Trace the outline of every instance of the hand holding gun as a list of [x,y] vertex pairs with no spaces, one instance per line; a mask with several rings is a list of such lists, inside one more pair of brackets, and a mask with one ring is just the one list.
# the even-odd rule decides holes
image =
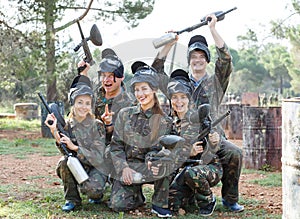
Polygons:
[[[102,43],[102,38],[100,33],[96,25],[94,24],[91,29],[90,32],[90,36],[86,38],[84,36],[80,25],[79,20],[77,22],[81,36],[82,40],[80,44],[77,45],[74,49],[75,53],[76,52],[81,48],[79,47],[83,47],[83,48],[85,55],[84,61],[90,65],[91,66],[95,63],[93,59],[87,42],[89,41],[87,40],[91,40],[93,44],[97,46],[101,46],[103,42]],[[78,74],[83,71],[86,67],[86,65],[85,65],[78,67]]]
[[[42,93],[38,93],[39,96],[44,106],[48,112],[49,113],[46,120],[45,121],[46,125],[53,131],[54,136],[59,143],[59,147],[60,152],[66,156],[68,160],[67,161],[67,165],[75,178],[79,184],[83,183],[85,181],[89,178],[86,172],[77,157],[76,158],[72,152],[73,151],[69,151],[66,143],[70,142],[70,139],[64,131],[63,128],[66,124],[63,118],[59,112],[58,110],[58,106],[55,104],[48,105],[45,99],[41,94]],[[57,133],[54,131],[57,130]]]
[[[201,23],[191,26],[179,31],[176,31],[170,32],[157,39],[153,40],[153,44],[156,49],[169,43],[175,40],[176,36],[184,32],[190,32],[196,29],[208,24],[209,21],[211,21],[211,18],[206,16],[201,19]],[[233,8],[224,12],[223,11],[219,11],[211,13],[209,14],[215,14],[217,18],[217,21],[220,21],[224,19],[226,14],[238,8],[236,7]]]

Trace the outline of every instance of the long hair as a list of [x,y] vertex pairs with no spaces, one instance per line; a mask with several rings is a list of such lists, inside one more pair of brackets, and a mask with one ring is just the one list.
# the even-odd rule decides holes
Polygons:
[[153,130],[152,128],[151,139],[152,142],[158,138],[159,137],[158,134],[160,129],[161,123],[160,121],[164,113],[161,107],[160,106],[159,100],[155,92],[154,95],[154,106],[152,107],[153,117],[153,124],[156,124],[155,128]]
[[[68,116],[69,119],[74,118],[76,118],[75,110],[74,105],[71,107],[71,110]],[[92,112],[92,107],[91,109],[87,115],[88,117],[88,115],[92,118],[93,118],[94,120],[95,116]]]
[[152,107],[152,111],[155,115],[156,114],[164,115],[164,113],[160,105],[159,100],[156,94],[157,93],[152,94],[154,95],[154,106]]

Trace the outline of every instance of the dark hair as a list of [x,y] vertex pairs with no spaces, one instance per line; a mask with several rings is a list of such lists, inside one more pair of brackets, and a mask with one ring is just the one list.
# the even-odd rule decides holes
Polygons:
[[154,105],[152,109],[152,111],[155,115],[156,114],[164,115],[164,113],[161,107],[157,96],[155,92],[154,95]]

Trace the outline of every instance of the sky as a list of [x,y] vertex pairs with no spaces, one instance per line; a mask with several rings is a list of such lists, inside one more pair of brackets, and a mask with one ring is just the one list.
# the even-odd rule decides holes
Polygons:
[[[201,18],[210,13],[218,11],[226,11],[237,6],[237,9],[227,14],[224,19],[216,24],[216,29],[230,48],[238,49],[239,45],[237,40],[237,36],[246,34],[248,28],[254,30],[258,35],[260,41],[265,43],[273,39],[270,30],[270,21],[285,18],[292,14],[290,0],[253,0],[249,1],[243,0],[188,0],[182,1],[160,0],[156,0],[153,12],[140,22],[139,26],[132,29],[128,29],[126,24],[121,22],[116,22],[109,25],[102,21],[97,22],[90,20],[88,16],[82,21],[84,25],[83,32],[88,33],[93,21],[97,25],[102,36],[103,42],[102,49],[110,47],[116,49],[118,54],[122,60],[127,59],[132,59],[132,57],[128,58],[129,51],[135,54],[140,53],[141,47],[144,52],[144,56],[155,56],[161,48],[155,49],[152,44],[153,39],[160,37],[170,30],[178,31],[199,23]],[[185,32],[179,35],[178,44],[186,46],[189,40],[193,35],[200,34],[205,36],[209,45],[214,43],[207,26],[203,26],[191,32]],[[80,42],[80,34],[79,36],[77,25],[73,25],[73,27],[66,30],[74,39],[74,43]],[[297,14],[285,22],[300,22],[299,16]],[[280,42],[288,46],[287,41],[280,40]]]
[[[271,20],[275,20],[280,18],[284,18],[291,14],[289,10],[285,8],[289,0],[253,0],[249,1],[241,0],[208,0],[210,1],[196,0],[175,1],[167,0],[156,0],[153,11],[150,15],[140,22],[140,25],[136,28],[128,30],[124,27],[116,28],[114,24],[108,29],[103,29],[103,35],[104,43],[112,46],[116,44],[130,39],[143,38],[156,38],[162,36],[167,30],[181,30],[199,23],[202,17],[212,12],[219,11],[226,11],[234,7],[237,7],[237,9],[227,14],[224,20],[217,23],[217,29],[226,42],[230,45],[235,48],[238,46],[236,38],[239,35],[244,35],[248,28],[255,29],[259,32],[267,36],[270,32],[267,27]],[[182,33],[178,41],[184,43],[194,34],[202,34],[206,36],[210,43],[213,43],[210,37],[207,26],[205,26],[188,33],[189,32]],[[106,30],[109,30],[108,34],[106,34]]]

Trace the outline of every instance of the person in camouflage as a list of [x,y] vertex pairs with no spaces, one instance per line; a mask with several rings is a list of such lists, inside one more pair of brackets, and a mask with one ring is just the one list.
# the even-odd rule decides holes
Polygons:
[[[133,62],[132,69],[134,75],[131,81],[131,89],[135,96],[138,102],[137,106],[128,107],[121,109],[117,116],[111,143],[111,156],[118,178],[114,180],[109,207],[118,212],[132,210],[144,204],[145,199],[142,193],[142,183],[154,182],[154,193],[152,197],[152,212],[156,214],[160,217],[170,217],[171,213],[168,207],[169,181],[168,176],[164,176],[157,177],[159,172],[160,167],[155,165],[154,162],[147,162],[146,157],[150,154],[159,152],[161,148],[158,143],[158,138],[163,135],[169,133],[171,128],[171,119],[164,113],[160,107],[158,99],[156,95],[158,84],[155,70],[148,66],[137,66]],[[142,181],[136,182],[134,181],[136,173],[141,173],[143,177]]]
[[[68,158],[66,155],[59,160],[56,170],[57,174],[62,180],[64,188],[65,205],[62,208],[63,211],[71,211],[82,205],[81,204],[82,200],[80,196],[80,192],[88,197],[90,203],[100,203],[104,192],[107,179],[107,174],[108,170],[106,168],[104,154],[106,148],[105,141],[105,129],[104,125],[100,120],[96,120],[92,114],[93,92],[90,86],[90,82],[88,78],[84,76],[77,76],[74,80],[70,89],[69,98],[72,108],[64,129],[64,133],[60,133],[57,129],[57,119],[54,114],[48,114],[45,123],[50,129],[56,140],[56,144],[63,143],[72,154],[76,156],[88,175],[88,179],[80,184],[76,181],[67,164]],[[52,125],[48,124],[50,120],[54,121]]]
[[206,145],[202,139],[196,139],[199,132],[199,127],[205,128],[205,122],[209,115],[205,115],[202,121],[192,121],[192,114],[197,114],[196,119],[198,116],[198,111],[194,111],[190,104],[193,88],[189,78],[188,73],[181,69],[177,69],[171,73],[170,80],[167,87],[167,91],[168,97],[171,101],[171,110],[175,124],[173,132],[185,139],[185,145],[188,145],[190,160],[197,160],[200,162],[184,162],[170,186],[169,202],[170,208],[173,212],[178,212],[179,208],[190,208],[189,204],[195,200],[201,216],[208,216],[212,214],[216,205],[216,199],[212,192],[211,188],[219,183],[223,173],[222,166],[216,153],[219,146],[219,134],[216,132],[209,133]]
[[[228,47],[216,30],[215,26],[217,21],[217,17],[214,14],[206,16],[212,19],[207,23],[215,43],[218,56],[215,65],[215,73],[209,77],[206,68],[210,60],[210,52],[205,37],[198,35],[192,37],[189,42],[187,56],[190,73],[189,73],[194,89],[192,96],[193,101],[196,107],[207,102],[211,105],[211,116],[214,121],[219,115],[219,108],[229,83],[229,79],[233,68],[232,65],[232,58]],[[221,136],[221,144],[220,149],[217,153],[221,161],[223,169],[222,186],[222,202],[224,206],[235,212],[239,212],[244,210],[244,207],[238,204],[239,194],[238,186],[241,171],[243,154],[241,149],[226,139],[224,132],[221,126],[219,126],[218,131]],[[157,56],[153,64],[156,64],[156,68],[161,70],[160,77],[161,87],[166,87],[166,74],[162,74],[163,68],[163,64],[169,51],[178,39],[178,35],[175,40],[166,45]]]
[[[101,83],[97,84],[94,89],[95,99],[95,114],[96,118],[102,120],[106,127],[106,144],[110,143],[114,127],[114,123],[116,119],[118,113],[122,108],[133,105],[134,99],[126,90],[125,84],[123,83],[124,77],[124,68],[123,64],[121,60],[116,54],[113,50],[108,48],[102,51],[102,59],[99,65],[99,71],[98,69],[99,78]],[[88,71],[90,68],[89,64],[82,61],[78,65],[79,68],[82,68],[82,66],[86,66],[80,74],[83,75],[88,76]]]

